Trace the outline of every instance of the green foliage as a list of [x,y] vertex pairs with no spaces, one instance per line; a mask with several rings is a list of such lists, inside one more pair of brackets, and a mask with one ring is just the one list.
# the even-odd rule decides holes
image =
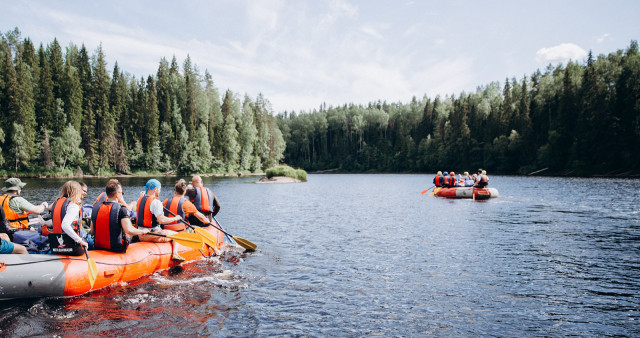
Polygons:
[[295,169],[289,166],[285,165],[279,165],[274,167],[268,168],[265,172],[267,178],[282,176],[289,177],[303,181],[307,181],[307,172],[302,169]]
[[547,168],[546,174],[558,173],[580,175],[629,173],[640,174],[640,102],[640,55],[637,42],[633,41],[628,49],[595,58],[591,55],[585,66],[574,61],[566,65],[550,66],[520,80],[508,77],[502,87],[496,82],[478,87],[475,92],[443,97],[414,99],[409,103],[372,102],[367,105],[322,106],[311,112],[284,112],[277,117],[277,124],[286,143],[285,162],[311,170],[337,169],[344,171],[409,171],[466,170],[480,166],[494,173],[520,174]]
[[[0,144],[3,144],[5,140],[5,134],[2,128],[0,126]],[[1,167],[4,163],[4,158],[2,155],[2,149],[0,146],[0,165]]]
[[56,137],[53,137],[53,141],[51,143],[51,149],[54,160],[59,166],[59,170],[65,170],[66,166],[68,165],[72,166],[82,164],[85,150],[81,148],[81,143],[82,141],[80,135],[71,124],[68,124],[60,135]]
[[[0,124],[7,136],[0,149],[0,161],[16,161],[15,171],[36,159],[43,159],[43,167],[34,162],[33,170],[57,170],[66,171],[69,165],[81,165],[84,172],[96,174],[133,171],[160,172],[176,169],[191,173],[216,171],[220,172],[241,170],[262,171],[265,163],[277,163],[283,156],[284,142],[273,128],[275,120],[268,102],[260,94],[254,103],[247,96],[242,106],[229,89],[223,105],[211,75],[206,70],[203,78],[189,56],[184,60],[182,73],[175,57],[169,63],[165,58],[161,59],[157,74],[137,78],[121,70],[116,61],[111,76],[107,70],[106,57],[100,44],[90,56],[84,44],[79,48],[72,43],[66,49],[66,56],[56,38],[45,49],[42,45],[36,50],[28,38],[21,41],[18,28],[0,36]],[[76,153],[60,153],[69,141],[69,123],[79,136],[80,142],[74,136],[72,144],[77,144],[76,149],[85,151],[80,160]],[[262,130],[264,138],[258,141],[257,130]],[[21,127],[17,129],[12,128],[13,121]]]

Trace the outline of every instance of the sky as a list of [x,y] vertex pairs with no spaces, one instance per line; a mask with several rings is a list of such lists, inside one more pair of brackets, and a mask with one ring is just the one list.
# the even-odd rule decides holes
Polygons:
[[138,78],[156,74],[161,57],[170,60],[174,55],[181,67],[188,54],[202,76],[207,69],[222,96],[227,89],[239,95],[255,99],[260,93],[270,102],[274,113],[286,111],[309,112],[323,105],[366,104],[380,100],[390,102],[410,102],[412,97],[458,95],[475,91],[477,87],[498,81],[502,87],[507,78],[520,80],[539,69],[573,60],[584,62],[590,50],[596,56],[626,49],[631,41],[640,39],[640,1],[539,0],[533,1],[430,1],[268,0],[150,1],[0,0],[0,31],[4,33],[16,27],[37,46],[41,43],[46,47],[55,37],[63,48],[70,44],[83,45],[92,53],[101,45],[111,71],[116,61],[120,69]]

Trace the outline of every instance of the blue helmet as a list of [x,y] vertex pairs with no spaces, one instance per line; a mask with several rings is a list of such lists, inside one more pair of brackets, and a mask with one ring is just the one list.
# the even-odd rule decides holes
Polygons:
[[444,176],[448,176],[449,175],[448,172],[445,171],[443,174]]

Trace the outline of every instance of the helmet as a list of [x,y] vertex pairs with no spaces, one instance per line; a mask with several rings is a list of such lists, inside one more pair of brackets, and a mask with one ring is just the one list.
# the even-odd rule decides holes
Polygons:
[[451,176],[455,176],[455,172],[452,171],[450,174]]
[[469,174],[466,170],[464,173],[465,176],[468,176]]
[[436,175],[439,176],[441,176],[442,175],[442,171],[438,171]]
[[449,175],[448,172],[445,171],[443,174],[444,176],[448,176]]
[[484,175],[488,174],[487,173],[486,170],[483,170],[482,173]]

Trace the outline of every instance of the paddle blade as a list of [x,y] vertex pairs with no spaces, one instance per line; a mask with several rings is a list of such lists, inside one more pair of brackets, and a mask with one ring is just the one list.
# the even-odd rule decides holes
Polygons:
[[420,193],[423,195],[431,188],[424,190]]
[[173,235],[166,236],[167,237],[184,246],[196,249],[201,249],[203,243],[202,236],[195,233],[181,232]]
[[98,272],[97,266],[95,261],[94,259],[89,257],[88,252],[85,247],[85,254],[87,258],[88,266],[88,272],[90,284],[90,285],[92,289],[97,278]]
[[441,190],[443,188],[438,187],[434,189],[429,195],[430,196],[434,196],[437,192]]
[[234,236],[231,237],[238,243],[238,244],[244,248],[249,251],[254,251],[257,247],[257,245],[245,239]]
[[198,227],[194,227],[194,229],[195,233],[201,236],[205,244],[212,248],[217,248],[217,238],[212,234],[204,229]]

